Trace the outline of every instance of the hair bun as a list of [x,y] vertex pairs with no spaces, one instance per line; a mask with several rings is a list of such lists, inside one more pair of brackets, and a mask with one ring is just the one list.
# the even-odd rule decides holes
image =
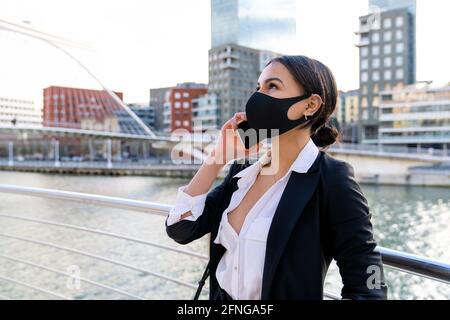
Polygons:
[[318,129],[315,133],[311,135],[311,137],[316,145],[316,146],[321,147],[326,147],[331,145],[335,143],[336,142],[339,135],[339,131],[334,127],[332,127],[327,124]]

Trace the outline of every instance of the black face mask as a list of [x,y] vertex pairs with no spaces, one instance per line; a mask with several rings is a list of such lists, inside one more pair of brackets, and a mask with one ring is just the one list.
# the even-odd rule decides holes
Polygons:
[[[270,138],[277,135],[272,130],[277,129],[279,135],[280,135],[310,120],[303,117],[296,120],[292,120],[288,118],[288,111],[293,104],[308,98],[312,95],[311,94],[307,94],[300,96],[288,98],[276,98],[256,91],[249,99],[246,105],[246,111],[247,123],[242,123],[237,127],[245,132],[247,129],[252,129],[256,130],[257,140],[252,143],[245,141],[246,148],[255,144],[254,142],[258,143],[266,138]],[[262,137],[259,131],[264,129],[265,137]]]

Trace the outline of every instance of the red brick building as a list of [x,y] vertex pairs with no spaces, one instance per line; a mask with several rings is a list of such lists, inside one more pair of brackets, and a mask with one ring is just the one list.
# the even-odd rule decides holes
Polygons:
[[[44,126],[107,131],[116,132],[120,131],[118,119],[118,113],[123,110],[119,103],[113,100],[107,92],[103,90],[95,90],[65,87],[51,86],[43,90],[44,107],[43,110],[43,120]],[[123,94],[120,92],[115,92],[118,97],[123,101]]]
[[178,129],[184,129],[193,132],[192,121],[192,100],[208,92],[207,86],[205,84],[189,83],[182,83],[168,90],[166,94],[164,109],[164,130],[167,132],[172,132]]

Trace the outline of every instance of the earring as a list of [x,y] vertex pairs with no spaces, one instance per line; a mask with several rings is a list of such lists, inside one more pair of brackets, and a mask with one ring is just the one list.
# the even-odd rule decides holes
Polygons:
[[308,120],[307,117],[306,113],[305,116],[305,120]]

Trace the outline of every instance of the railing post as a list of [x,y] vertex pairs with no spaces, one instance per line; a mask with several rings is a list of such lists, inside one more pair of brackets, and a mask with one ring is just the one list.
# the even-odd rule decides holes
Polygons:
[[148,152],[146,142],[145,140],[142,141],[142,145],[143,159],[146,160],[147,160],[148,156]]
[[111,139],[107,139],[106,141],[107,145],[107,166],[108,168],[112,168],[112,143]]
[[92,139],[88,139],[89,158],[89,161],[94,161],[95,159],[95,154],[94,150],[93,143]]
[[59,144],[59,140],[55,139],[53,140],[54,148],[54,163],[55,167],[59,167],[60,165]]
[[14,164],[14,159],[13,148],[14,144],[13,141],[9,141],[8,144],[8,166],[13,166]]

